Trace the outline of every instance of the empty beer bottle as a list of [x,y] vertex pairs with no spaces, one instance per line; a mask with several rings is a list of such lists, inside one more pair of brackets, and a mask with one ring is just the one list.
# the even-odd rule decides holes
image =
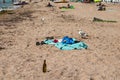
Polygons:
[[45,61],[44,59],[43,68],[43,72],[46,73],[47,69],[46,59]]

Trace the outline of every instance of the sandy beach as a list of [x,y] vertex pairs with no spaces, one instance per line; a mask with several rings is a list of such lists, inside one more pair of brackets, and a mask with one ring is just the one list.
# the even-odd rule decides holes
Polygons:
[[[120,4],[107,3],[103,3],[106,5],[106,11],[97,11],[97,8],[96,3],[90,3],[70,2],[70,4],[74,5],[75,9],[67,10],[62,10],[58,8],[61,6],[65,6],[68,4],[66,3],[51,3],[55,6],[53,7],[46,7],[47,3],[46,1],[41,2],[40,0],[36,0],[25,6],[22,8],[20,8],[14,11],[13,10],[13,14],[6,14],[0,15],[0,80],[120,80]],[[49,36],[54,36],[55,39],[62,39],[64,36],[68,36],[84,42],[88,45],[88,49],[76,50],[61,50],[52,45],[42,45],[36,46],[36,42],[45,40],[46,37],[51,37]],[[94,16],[95,17],[106,20],[113,20],[117,21],[116,23],[108,22],[93,22],[93,21]],[[78,33],[78,32],[81,28],[84,31],[89,35],[88,39],[82,39]],[[46,73],[42,73],[43,61],[46,60],[47,67],[47,71]],[[42,18],[44,18],[44,21],[42,21]]]

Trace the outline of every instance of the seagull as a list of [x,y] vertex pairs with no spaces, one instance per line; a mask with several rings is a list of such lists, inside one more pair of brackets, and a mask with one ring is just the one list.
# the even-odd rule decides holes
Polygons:
[[88,37],[88,34],[81,30],[78,31],[80,32],[78,32],[81,37],[81,38],[85,38]]

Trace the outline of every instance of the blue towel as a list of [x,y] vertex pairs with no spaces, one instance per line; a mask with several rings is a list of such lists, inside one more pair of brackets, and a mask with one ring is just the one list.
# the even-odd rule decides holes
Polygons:
[[[83,49],[87,49],[88,47],[84,42],[80,42],[71,44],[61,43],[63,42],[54,43],[53,40],[47,40],[43,41],[47,44],[51,44],[54,45],[61,50],[69,50],[80,49],[78,50]],[[74,37],[73,40],[75,40]]]
[[45,40],[44,42],[47,44],[57,44],[53,42],[55,41],[54,40]]
[[72,44],[67,44],[59,43],[55,44],[56,47],[62,50],[68,50],[81,49],[87,49],[88,47],[84,42],[81,42]]

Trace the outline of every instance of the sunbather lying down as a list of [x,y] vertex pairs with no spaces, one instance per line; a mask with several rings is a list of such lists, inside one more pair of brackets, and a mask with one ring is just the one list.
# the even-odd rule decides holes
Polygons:
[[58,7],[61,9],[63,8],[70,9],[74,7],[70,4],[69,4],[66,6]]

